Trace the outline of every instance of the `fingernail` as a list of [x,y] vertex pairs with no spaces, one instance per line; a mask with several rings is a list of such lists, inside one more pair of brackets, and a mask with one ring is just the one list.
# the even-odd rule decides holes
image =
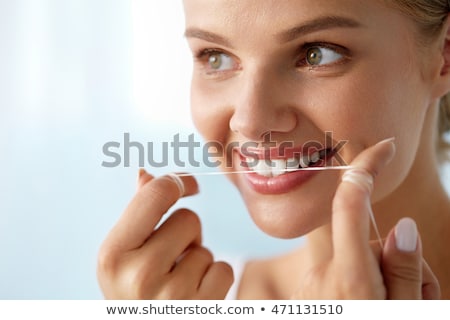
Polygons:
[[176,184],[178,188],[180,193],[180,197],[183,197],[185,194],[185,188],[184,184],[182,180],[178,175],[172,173],[168,173],[170,174],[167,174],[167,177],[171,178]]
[[394,142],[395,141],[395,137],[393,137],[384,140],[378,143],[377,144],[377,145],[381,145],[385,144],[390,145],[389,153],[385,154],[385,158],[383,160],[384,164],[386,165],[392,161],[394,157],[396,150],[396,146]]
[[342,181],[344,181],[352,183],[356,185],[362,189],[364,191],[370,194],[372,192],[374,180],[372,175],[365,170],[360,168],[354,168],[356,169],[351,169],[346,171],[343,175],[342,177]]
[[141,180],[144,175],[145,173],[146,175],[146,170],[143,168],[139,168],[139,169],[136,181],[136,190],[140,190],[139,189],[141,186]]
[[138,184],[141,178],[146,172],[144,168],[140,168],[138,172],[137,180],[136,183]]
[[390,137],[392,138],[388,138],[377,143],[377,145],[387,143],[395,143],[393,142],[397,139],[394,137]]
[[416,251],[417,245],[418,233],[416,224],[414,220],[410,218],[402,218],[397,224],[395,228],[395,236],[396,246],[399,251],[408,252],[412,252]]

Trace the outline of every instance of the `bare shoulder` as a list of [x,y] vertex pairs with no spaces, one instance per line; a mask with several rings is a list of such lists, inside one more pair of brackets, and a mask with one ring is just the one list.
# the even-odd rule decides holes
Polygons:
[[270,271],[272,267],[273,261],[271,260],[252,260],[247,263],[242,274],[241,281],[239,285],[237,299],[271,299],[271,275]]
[[297,251],[275,257],[266,259],[251,260],[245,266],[239,286],[237,295],[238,299],[268,299],[272,300],[283,299],[288,299],[295,288],[295,282],[293,281],[300,272],[298,264],[292,264],[293,260],[302,261],[299,257],[302,255],[301,251]]

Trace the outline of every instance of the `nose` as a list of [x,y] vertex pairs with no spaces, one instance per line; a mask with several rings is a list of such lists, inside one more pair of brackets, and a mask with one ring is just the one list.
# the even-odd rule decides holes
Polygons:
[[263,135],[269,132],[274,133],[286,133],[291,131],[297,126],[297,117],[293,106],[288,103],[288,90],[283,89],[283,81],[279,79],[275,75],[259,70],[261,71],[249,72],[240,75],[242,76],[234,103],[234,112],[230,119],[229,125],[231,130],[242,135],[246,138],[252,141],[260,141]]

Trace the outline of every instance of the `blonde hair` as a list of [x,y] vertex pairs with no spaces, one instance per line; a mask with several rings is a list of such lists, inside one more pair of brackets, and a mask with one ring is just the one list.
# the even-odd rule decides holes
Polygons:
[[[442,28],[450,12],[450,0],[382,0],[387,4],[392,7],[396,8],[411,18],[417,23],[419,34],[419,40],[423,43],[436,39],[442,31]],[[439,149],[442,150],[449,147],[444,138],[444,134],[450,131],[450,93],[441,99],[438,129],[439,136],[441,137],[440,142]]]

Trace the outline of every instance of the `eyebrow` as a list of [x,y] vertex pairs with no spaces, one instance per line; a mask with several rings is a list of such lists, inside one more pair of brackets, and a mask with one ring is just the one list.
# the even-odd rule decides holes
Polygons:
[[[338,28],[357,28],[362,27],[362,24],[350,18],[337,16],[324,16],[306,22],[275,35],[274,36],[280,43],[284,43],[292,41],[307,34],[324,30]],[[223,36],[208,31],[193,27],[186,28],[185,35],[186,38],[196,38],[228,47],[233,48],[230,40]]]
[[230,41],[224,37],[220,35],[207,31],[197,28],[192,28],[194,27],[186,29],[185,33],[185,37],[188,38],[196,38],[221,45],[226,47],[233,48]]
[[323,16],[325,17],[320,17],[299,25],[275,35],[276,38],[282,43],[289,42],[307,34],[324,30],[338,28],[359,28],[363,25],[357,21],[350,18],[337,16]]

